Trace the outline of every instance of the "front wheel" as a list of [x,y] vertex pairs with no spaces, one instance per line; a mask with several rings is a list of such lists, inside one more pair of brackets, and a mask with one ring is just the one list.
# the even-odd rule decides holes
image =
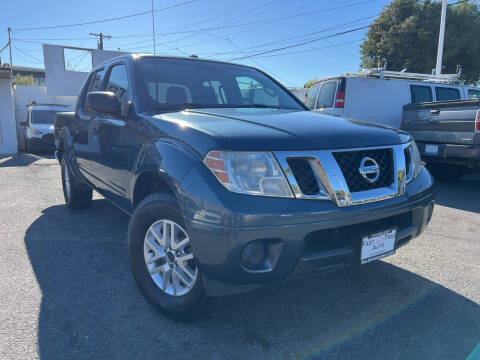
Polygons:
[[183,217],[173,196],[166,194],[154,194],[143,200],[134,211],[129,224],[128,238],[130,266],[137,284],[142,293],[149,302],[160,310],[170,315],[195,313],[200,307],[206,298],[201,275],[197,266],[190,242],[190,237],[185,229]]

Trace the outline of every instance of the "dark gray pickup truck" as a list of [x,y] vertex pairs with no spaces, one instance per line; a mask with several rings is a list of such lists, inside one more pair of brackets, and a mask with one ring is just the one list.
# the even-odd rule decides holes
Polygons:
[[416,141],[423,160],[424,160],[436,179],[447,181],[459,180],[470,168],[478,168],[480,164],[480,99],[460,100],[438,102],[431,102],[419,104],[411,104],[403,106],[403,114],[401,128],[410,133]]
[[364,264],[392,254],[424,230],[433,213],[434,180],[422,165],[415,142],[404,132],[311,112],[294,96],[268,75],[251,67],[199,59],[125,55],[95,68],[88,77],[79,96],[75,113],[59,113],[55,123],[64,194],[67,205],[75,209],[90,206],[93,189],[131,216],[128,233],[130,266],[139,288],[150,302],[168,314],[195,311],[207,295],[221,295],[250,290],[265,283],[322,273],[352,265]]

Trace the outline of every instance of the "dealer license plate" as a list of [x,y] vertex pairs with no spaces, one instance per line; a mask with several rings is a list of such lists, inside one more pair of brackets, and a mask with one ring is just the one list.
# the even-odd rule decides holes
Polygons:
[[438,145],[430,144],[426,144],[425,149],[425,154],[430,155],[437,155],[438,153]]
[[395,253],[395,248],[394,250],[396,235],[396,229],[392,229],[383,232],[374,234],[367,236],[362,239],[361,258],[361,264],[365,264],[370,262],[376,260],[389,256]]

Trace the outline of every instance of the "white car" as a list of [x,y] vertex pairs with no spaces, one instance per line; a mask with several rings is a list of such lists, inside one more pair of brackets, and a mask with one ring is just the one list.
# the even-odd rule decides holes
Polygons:
[[55,150],[54,137],[54,123],[56,112],[66,111],[69,107],[67,105],[45,104],[39,104],[33,103],[27,107],[27,112],[26,121],[20,123],[25,127],[25,147],[27,152],[47,151],[51,151]]
[[391,72],[407,78],[397,78],[385,76],[381,77],[362,74],[355,74],[321,79],[310,88],[305,103],[312,110],[327,114],[386,125],[396,128],[400,127],[402,116],[402,106],[413,103],[480,98],[480,88],[431,80],[427,79],[433,75],[424,75],[422,80],[421,74],[411,74],[410,79],[408,73]]

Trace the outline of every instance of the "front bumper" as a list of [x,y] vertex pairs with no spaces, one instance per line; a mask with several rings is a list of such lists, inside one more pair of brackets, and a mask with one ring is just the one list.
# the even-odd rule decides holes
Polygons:
[[[429,173],[424,169],[418,177],[408,185],[404,196],[367,204],[340,208],[330,201],[314,200],[269,198],[234,194],[217,187],[217,183],[201,184],[205,177],[199,173],[202,169],[194,168],[184,179],[183,186],[190,197],[183,199],[182,206],[193,249],[200,269],[205,276],[207,292],[213,295],[246,290],[263,283],[316,274],[360,263],[360,249],[362,236],[397,227],[396,249],[407,243],[422,232],[432,216],[434,200],[434,183]],[[270,265],[263,269],[252,271],[242,266],[241,253],[245,245],[254,240],[265,242],[269,253]],[[196,189],[203,189],[201,194],[194,196]]]
[[27,141],[29,142],[29,146],[36,149],[41,150],[53,150],[56,148],[55,145],[53,133],[46,133],[48,134],[38,135],[34,135],[30,137],[27,137]]

